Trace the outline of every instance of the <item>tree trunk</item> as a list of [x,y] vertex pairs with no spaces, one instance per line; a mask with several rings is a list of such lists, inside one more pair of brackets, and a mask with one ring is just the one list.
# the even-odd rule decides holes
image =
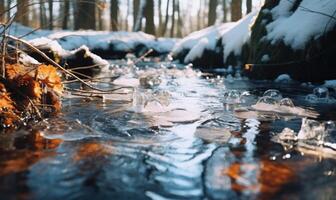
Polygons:
[[178,0],[177,2],[177,6],[176,4],[177,8],[178,19],[177,22],[177,35],[175,35],[179,38],[183,37],[182,36],[182,20],[180,10],[180,5]]
[[47,1],[49,2],[48,6],[49,4],[49,26],[48,26],[50,31],[51,30],[53,29],[53,1],[51,0]]
[[39,14],[40,28],[44,29],[48,27],[46,27],[47,25],[47,21],[46,10],[45,5],[43,0],[40,0],[39,3]]
[[246,14],[250,13],[252,10],[252,0],[246,0],[246,7],[247,11],[246,9]]
[[0,0],[0,22],[4,22],[5,20],[5,12],[4,14],[5,10],[5,0]]
[[[8,10],[7,15],[7,20],[9,20],[11,16],[11,12],[12,11]],[[11,0],[7,0],[7,8],[10,8],[11,6]]]
[[146,20],[145,32],[149,34],[155,35],[155,31],[154,16],[154,1],[152,0],[147,0],[145,8],[144,13]]
[[98,24],[97,29],[99,30],[103,30],[104,26],[103,24],[104,24],[103,16],[104,10],[103,6],[101,5],[97,6],[96,7],[96,12],[97,26]]
[[18,2],[17,7],[17,11],[15,19],[16,22],[20,23],[25,26],[29,26],[29,13],[28,0],[22,0]]
[[166,10],[165,17],[165,21],[161,31],[161,36],[164,36],[166,32],[168,26],[169,16],[169,6],[170,0],[167,0]]
[[[141,24],[140,22],[140,27],[136,27],[138,24],[137,25],[138,21],[138,15],[140,8],[140,0],[133,0],[133,31],[137,31],[141,30]],[[137,30],[138,29],[140,30]]]
[[141,31],[142,27],[142,23],[143,15],[146,3],[146,0],[134,0],[139,2],[135,3],[138,5],[138,10],[136,11],[138,11],[136,15],[135,23],[133,31]]
[[158,0],[158,11],[159,23],[158,34],[161,34],[161,31],[163,27],[163,19],[161,11],[162,0]]
[[202,15],[201,17],[202,9],[202,5],[201,0],[200,0],[199,11],[198,9],[197,20],[197,30],[200,30],[201,29],[201,25]]
[[130,0],[127,0],[127,12],[125,22],[125,27],[126,31],[129,31],[129,20],[128,19],[130,15]]
[[172,3],[172,9],[173,7],[172,15],[171,20],[172,18],[171,24],[170,37],[174,37],[175,25],[175,13],[176,9],[175,11],[176,7],[175,0],[173,0]]
[[217,0],[210,0],[209,3],[208,18],[208,26],[210,26],[214,24],[216,20],[216,12],[217,4]]
[[227,19],[228,8],[227,7],[227,1],[225,0],[222,1],[223,15],[223,21],[225,24],[228,20]]
[[64,0],[64,5],[63,10],[62,14],[63,12],[62,23],[62,29],[68,29],[68,23],[70,12],[69,14],[70,8],[70,0]]
[[110,14],[110,18],[111,26],[110,26],[112,31],[118,31],[118,15],[119,9],[118,0],[111,0]]
[[241,19],[242,15],[242,0],[232,0],[231,5],[231,21],[239,21],[237,20]]
[[95,1],[88,1],[76,0],[75,19],[75,30],[84,29],[92,29],[94,30],[96,26],[95,11],[96,13],[95,5]]

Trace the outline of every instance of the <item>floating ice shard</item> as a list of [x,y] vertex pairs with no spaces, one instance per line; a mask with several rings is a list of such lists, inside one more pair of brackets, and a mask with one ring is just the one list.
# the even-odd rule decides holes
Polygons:
[[321,122],[311,119],[303,118],[300,130],[298,133],[294,132],[291,128],[285,128],[282,132],[274,136],[273,139],[276,142],[281,143],[284,147],[288,148],[292,148],[294,147],[300,151],[304,153],[312,154],[325,157],[330,157],[334,158],[336,154],[336,142],[335,137],[332,133],[336,131],[334,122],[329,121],[325,122]]
[[278,136],[280,140],[297,140],[297,136],[295,132],[291,129],[286,127],[287,128],[283,129],[284,130],[280,133],[279,134]]

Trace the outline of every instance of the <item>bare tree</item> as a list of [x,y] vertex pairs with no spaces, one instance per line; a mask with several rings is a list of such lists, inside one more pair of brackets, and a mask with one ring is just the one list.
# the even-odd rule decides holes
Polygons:
[[25,26],[29,26],[29,13],[28,0],[22,0],[18,2],[17,7],[17,11],[15,19],[16,22],[20,23]]
[[141,30],[141,20],[139,24],[137,24],[138,22],[138,15],[140,8],[140,0],[133,0],[133,31],[137,31]]
[[111,3],[110,10],[110,14],[111,30],[114,31],[118,31],[118,16],[119,8],[119,4],[118,0],[111,0],[110,3]]
[[[160,0],[158,0],[158,8],[157,12],[158,10],[159,24],[159,30],[162,30],[163,23],[163,19],[162,15],[161,10],[162,1]],[[159,32],[160,34],[160,31]]]
[[[11,7],[11,0],[7,0],[7,8],[9,9]],[[7,12],[7,20],[9,20],[11,16],[11,11],[9,10]]]
[[170,0],[167,0],[166,10],[165,15],[165,21],[162,28],[161,32],[161,36],[164,36],[166,32],[168,24],[169,18],[169,8]]
[[62,19],[62,29],[68,29],[68,23],[70,12],[70,0],[63,0],[63,7],[62,16],[63,14]]
[[147,0],[146,3],[144,11],[144,13],[146,20],[145,32],[150,34],[155,35],[155,31],[154,16],[154,1],[152,0]]
[[217,4],[217,0],[210,0],[209,3],[208,19],[208,26],[210,26],[214,24],[216,20],[216,12]]
[[197,30],[200,30],[202,25],[201,24],[202,18],[201,14],[202,8],[202,1],[200,0],[200,3],[197,16]]
[[40,27],[43,29],[48,28],[46,27],[47,25],[47,20],[46,11],[45,4],[43,0],[39,0],[39,15]]
[[104,23],[103,17],[104,7],[103,3],[104,4],[103,2],[98,2],[98,5],[96,7],[96,13],[97,27],[95,27],[99,30],[103,30],[103,23],[104,25],[103,21]]
[[250,13],[252,10],[252,0],[246,0],[246,7],[247,11],[246,9],[246,14]]
[[180,5],[178,0],[177,2],[177,6],[176,4],[177,9],[177,13],[178,17],[177,22],[177,34],[176,36],[181,38],[182,36],[182,24],[183,26],[180,10]]
[[5,12],[4,14],[5,10],[5,1],[4,0],[0,0],[0,22],[4,22],[5,18]]
[[74,26],[75,30],[82,29],[95,29],[96,23],[95,14],[96,10],[95,8],[96,6],[95,1],[88,1],[76,0],[76,7],[74,17],[75,15],[75,22]]
[[223,14],[223,21],[224,23],[228,21],[227,18],[228,9],[227,6],[227,0],[223,0],[222,2]]
[[239,21],[237,20],[241,19],[242,15],[242,0],[232,0],[231,5],[231,21]]
[[49,26],[48,26],[51,31],[53,28],[53,0],[48,0],[48,4],[49,8],[48,6],[49,10]]
[[171,19],[172,19],[171,24],[170,37],[174,37],[175,25],[175,19],[176,5],[175,0],[173,0],[172,3],[172,7],[173,9]]

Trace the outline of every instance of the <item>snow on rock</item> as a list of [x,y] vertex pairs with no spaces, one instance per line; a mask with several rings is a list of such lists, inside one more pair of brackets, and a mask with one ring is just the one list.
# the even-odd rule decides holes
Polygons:
[[88,47],[84,45],[81,46],[81,47],[70,52],[71,55],[75,55],[76,53],[80,51],[84,51],[85,52],[84,57],[87,58],[91,58],[93,63],[98,66],[99,66],[100,69],[104,71],[108,71],[107,70],[109,66],[109,65],[108,61],[103,59],[99,56],[91,52],[90,51]]
[[23,63],[25,65],[38,65],[42,63],[39,62],[35,59],[28,55],[24,53],[20,53],[19,58],[19,62]]
[[41,50],[41,49],[45,49],[50,50],[54,53],[56,53],[60,56],[66,56],[68,53],[68,51],[64,50],[62,47],[58,42],[45,37],[40,37],[42,38],[38,38],[30,40],[29,39],[29,43],[34,46]]
[[233,52],[235,56],[239,56],[241,53],[243,45],[248,42],[251,32],[250,28],[252,24],[253,24],[256,17],[259,12],[258,10],[252,12],[237,22],[234,26],[229,29],[226,30],[222,35],[222,44],[224,48],[224,62],[225,62],[228,56]]
[[59,41],[61,45],[64,49],[71,50],[79,47],[85,45],[90,49],[108,49],[110,44],[114,42],[116,50],[128,50],[133,48],[139,41],[144,42],[149,42],[155,39],[155,37],[151,35],[140,32],[124,32],[122,31],[118,32],[98,31],[86,30],[88,31],[72,31],[60,32],[54,33],[48,36],[51,39]]
[[164,38],[156,38],[152,35],[147,34],[143,32],[130,32],[120,31],[116,32],[87,30],[83,31],[70,31],[64,30],[60,31],[40,30],[35,30],[29,27],[24,26],[17,23],[13,23],[9,30],[9,34],[19,37],[24,36],[23,39],[29,40],[36,45],[43,45],[47,46],[50,45],[56,49],[60,47],[66,50],[73,50],[79,48],[83,45],[87,46],[92,51],[96,50],[99,51],[106,51],[110,54],[112,54],[116,51],[125,52],[125,53],[139,51],[144,48],[145,50],[152,49],[159,54],[169,53],[173,48],[178,39]]
[[[70,31],[53,33],[47,37],[51,39],[57,40],[64,49],[71,50],[78,48],[83,45],[87,46],[91,51],[100,50],[108,51],[111,54],[116,51],[125,53],[137,51],[141,50],[141,48],[152,49],[156,52],[161,53],[169,53],[173,47],[175,43],[176,39],[162,38],[155,38],[154,36],[141,32],[127,32],[121,31],[117,32],[99,31],[95,31],[90,30],[86,31]],[[138,49],[136,48],[141,47]]]
[[[319,38],[324,33],[332,29],[336,24],[336,20],[330,20],[329,16],[333,16],[336,6],[336,0],[322,0],[318,1],[308,0],[302,0],[299,6],[295,12],[291,11],[293,7],[293,1],[279,1],[279,4],[271,10],[273,21],[269,24],[266,27],[268,33],[266,37],[273,44],[281,40],[283,40],[285,44],[291,47],[296,50],[299,49],[304,49],[306,45],[310,40]],[[325,15],[319,14],[321,13]]]
[[202,30],[192,33],[184,38],[176,44],[172,51],[172,56],[179,57],[184,51],[188,51],[184,58],[184,63],[192,62],[196,59],[200,58],[203,59],[205,50],[210,50],[215,52],[217,47],[217,42],[221,39],[221,44],[223,47],[223,51],[224,63],[229,55],[232,53],[236,56],[238,56],[241,54],[243,45],[249,41],[250,35],[250,27],[259,11],[254,11],[243,18],[237,22],[226,23],[219,25],[211,26]]
[[217,40],[219,39],[221,35],[225,30],[230,28],[236,24],[234,23],[224,23],[226,24],[211,26],[199,31],[194,32],[190,34],[178,42],[177,42],[172,51],[172,55],[177,55],[181,53],[182,51],[186,50],[190,50],[188,54],[186,56],[184,62],[186,63],[191,61],[202,56],[203,52],[206,48],[211,50],[215,48]]

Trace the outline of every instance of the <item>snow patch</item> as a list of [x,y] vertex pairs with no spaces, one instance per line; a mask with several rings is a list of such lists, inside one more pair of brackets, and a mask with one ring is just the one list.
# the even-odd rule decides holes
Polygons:
[[250,27],[254,22],[256,17],[259,12],[258,10],[252,12],[237,22],[236,25],[225,31],[222,35],[222,44],[224,48],[224,63],[232,51],[236,57],[240,55],[242,50],[242,46],[250,39],[251,32]]
[[[336,20],[330,20],[330,17],[315,12],[319,12],[331,16],[334,14],[336,6],[336,0],[321,0],[317,1],[309,0],[302,0],[299,6],[295,12],[292,12],[293,4],[291,1],[279,1],[279,4],[271,10],[272,16],[274,21],[267,25],[266,28],[268,33],[266,38],[273,44],[279,41],[283,40],[285,44],[291,47],[295,50],[304,49],[306,45],[310,40],[319,38],[325,31],[329,31],[336,26]],[[306,9],[308,9],[315,11],[313,12]]]

